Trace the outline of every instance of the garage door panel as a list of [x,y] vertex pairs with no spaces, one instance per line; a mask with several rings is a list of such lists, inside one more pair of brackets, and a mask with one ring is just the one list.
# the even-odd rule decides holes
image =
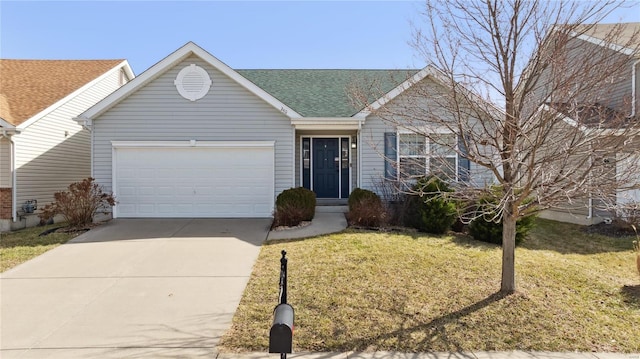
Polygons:
[[127,203],[121,203],[119,200],[118,207],[119,211],[123,213],[134,213],[135,211],[135,205]]
[[174,192],[173,187],[171,186],[165,186],[161,185],[157,187],[156,188],[156,194],[159,196],[172,196]]
[[137,190],[133,187],[128,187],[121,187],[119,193],[119,197],[130,196],[135,195],[136,191]]
[[120,174],[121,178],[126,179],[133,179],[136,177],[135,170],[136,169],[131,169],[123,168]]
[[235,147],[139,148],[125,147],[116,150],[115,171],[116,194],[118,202],[116,212],[118,217],[271,217],[274,195],[274,164],[273,147],[263,147],[241,148]]
[[174,169],[156,169],[156,173],[155,173],[154,177],[161,179],[162,178],[168,178],[172,176],[173,176]]
[[153,169],[144,168],[140,168],[140,169],[135,170],[135,177],[132,179],[151,179],[156,178],[156,171]]
[[175,189],[175,194],[179,197],[188,196],[186,197],[191,197],[191,195],[195,194],[193,188],[189,186],[190,187],[184,187],[180,186]]
[[156,209],[155,212],[157,212],[159,214],[173,214],[174,210],[174,208],[173,204],[160,203],[156,205]]
[[152,204],[148,204],[140,203],[136,205],[133,208],[135,211],[141,214],[149,214],[154,212],[154,205]]
[[195,191],[198,195],[203,196],[212,196],[215,192],[213,188],[211,186],[207,185],[205,186],[197,186],[195,187]]

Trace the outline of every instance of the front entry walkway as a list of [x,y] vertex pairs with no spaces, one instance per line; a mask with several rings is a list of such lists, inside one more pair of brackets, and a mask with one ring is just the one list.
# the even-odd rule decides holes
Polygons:
[[127,220],[117,219],[82,235],[72,241],[2,274],[1,284],[1,315],[0,354],[1,358],[182,358],[213,357],[220,337],[229,326],[271,223],[271,219],[163,219]]
[[314,217],[311,223],[307,226],[300,228],[280,230],[272,230],[268,236],[268,240],[291,239],[304,238],[327,234],[339,232],[347,228],[347,223],[345,213],[347,211],[346,206],[318,206]]

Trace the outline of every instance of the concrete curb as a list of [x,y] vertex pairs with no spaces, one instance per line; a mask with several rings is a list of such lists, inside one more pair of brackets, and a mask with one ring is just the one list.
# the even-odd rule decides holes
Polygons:
[[[483,351],[461,352],[438,352],[416,353],[404,353],[384,351],[376,352],[328,352],[324,353],[304,352],[288,354],[286,358],[293,359],[406,359],[566,359],[640,359],[640,353],[600,353],[578,352],[557,352],[515,351],[501,352]],[[216,359],[270,359],[279,358],[281,354],[273,354],[254,352],[252,353],[218,353]]]

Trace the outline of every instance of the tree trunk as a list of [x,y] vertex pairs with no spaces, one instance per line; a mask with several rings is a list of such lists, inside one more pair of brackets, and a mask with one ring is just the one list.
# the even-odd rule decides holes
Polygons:
[[502,272],[501,293],[512,293],[516,291],[515,274],[515,246],[516,224],[516,218],[505,211],[503,219],[503,230],[502,247],[503,251],[502,266]]

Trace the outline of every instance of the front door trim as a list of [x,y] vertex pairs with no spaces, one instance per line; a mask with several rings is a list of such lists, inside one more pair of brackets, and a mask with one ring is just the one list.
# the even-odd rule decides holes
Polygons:
[[[304,156],[303,139],[309,138],[310,144],[310,167],[309,165],[310,173],[310,189],[314,191],[313,174],[313,138],[335,138],[338,142],[338,150],[341,155],[341,145],[342,139],[348,138],[348,163],[349,177],[348,181],[349,189],[348,193],[351,193],[352,189],[352,156],[351,152],[352,141],[352,137],[348,135],[299,135],[300,159],[300,168],[299,172],[300,184],[302,188],[304,181]],[[339,199],[346,198],[342,196],[342,157],[340,154],[338,183],[339,181],[338,197]]]

